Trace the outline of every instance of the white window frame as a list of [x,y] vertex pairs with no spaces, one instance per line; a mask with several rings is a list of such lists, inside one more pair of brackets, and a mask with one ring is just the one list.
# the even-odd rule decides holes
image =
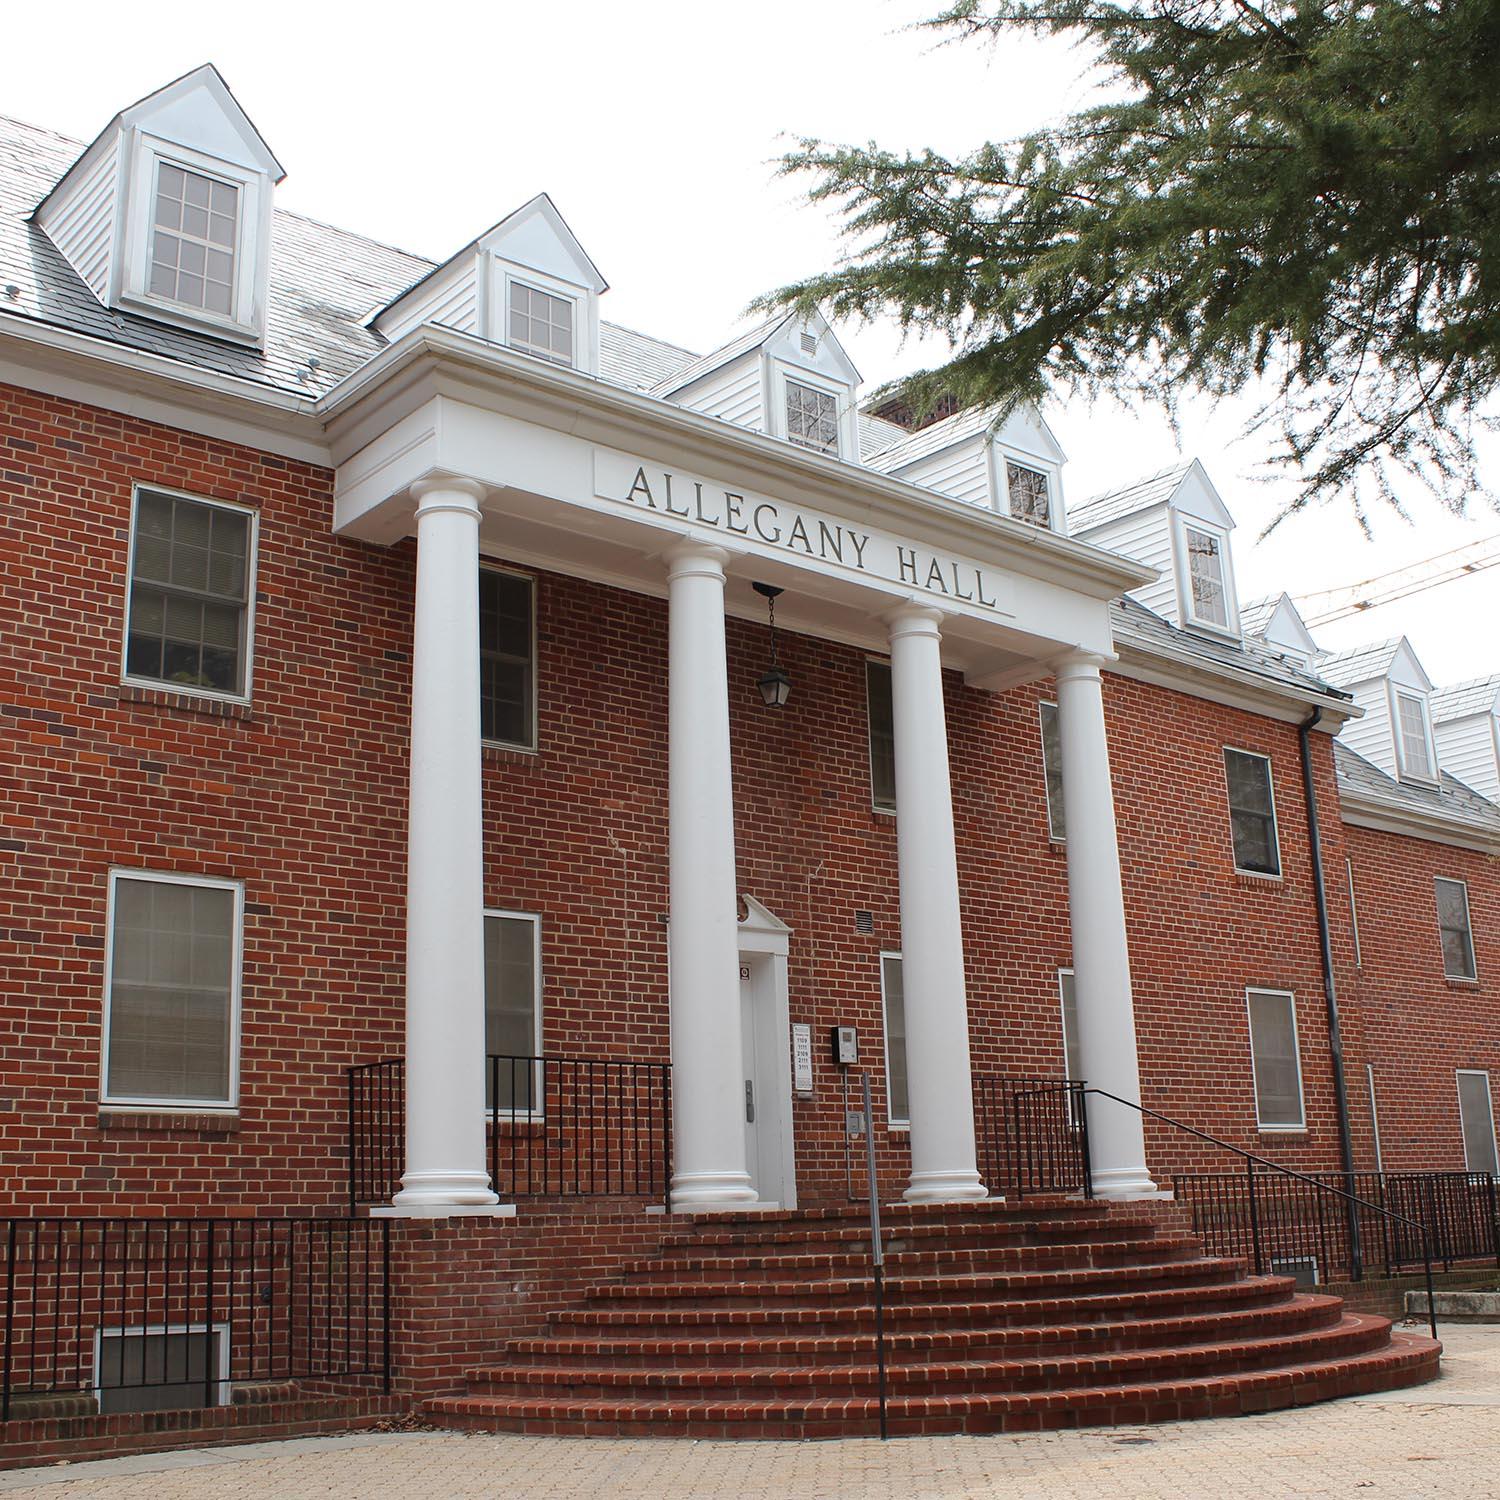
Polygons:
[[[1236,874],[1259,881],[1274,882],[1284,880],[1284,867],[1279,840],[1279,818],[1274,783],[1274,765],[1269,755],[1232,744],[1224,744],[1221,753],[1221,766],[1225,775],[1226,809],[1228,816],[1231,860]],[[1259,760],[1265,764],[1268,790],[1271,805],[1272,841],[1277,868],[1274,872],[1251,870],[1239,866],[1235,848],[1233,820],[1234,812],[1231,799],[1227,754],[1232,753]]]
[[[259,344],[264,337],[266,271],[270,246],[271,190],[267,175],[140,131],[131,152],[130,199],[126,209],[125,255],[115,300],[128,309],[156,320]],[[239,189],[239,219],[234,255],[234,287],[231,315],[226,316],[149,292],[158,172],[163,162]]]
[[[853,404],[853,395],[848,386],[801,367],[789,366],[778,360],[773,362],[772,393],[772,431],[800,453],[830,459],[844,459],[849,458],[848,417]],[[787,405],[788,401],[787,385],[789,381],[830,396],[835,404],[837,441],[833,450],[822,450],[795,442],[789,434]]]
[[[238,880],[135,868],[111,868],[108,878],[104,967],[99,1098],[101,1106],[127,1111],[215,1114],[237,1111],[239,1104],[245,884]],[[230,891],[233,897],[228,1090],[224,1100],[187,1100],[164,1097],[113,1095],[108,1092],[117,885],[123,879]]]
[[[532,926],[533,958],[533,1054],[540,1055],[543,1051],[544,1018],[543,1013],[544,984],[542,969],[542,918],[541,913],[494,907],[484,907],[482,914],[483,919],[502,918],[529,922]],[[512,1109],[496,1109],[493,1116],[500,1120],[539,1122],[545,1118],[545,1098],[543,1094],[539,1106],[529,1112]],[[488,1053],[486,1044],[486,1089],[488,1085]],[[492,1117],[490,1107],[485,1105],[485,1119]]]
[[[1434,910],[1439,940],[1439,954],[1443,967],[1443,976],[1448,982],[1462,984],[1476,984],[1478,980],[1477,951],[1475,946],[1471,904],[1467,882],[1461,878],[1440,875],[1434,877]],[[1473,970],[1471,974],[1452,974],[1447,970],[1446,958],[1443,954],[1441,940],[1443,929],[1441,915],[1437,902],[1437,887],[1439,882],[1459,886],[1463,893],[1468,945]]]
[[[1174,531],[1179,602],[1183,624],[1235,640],[1240,639],[1239,610],[1230,557],[1228,532],[1224,528],[1198,518],[1177,513]],[[1191,573],[1191,556],[1188,533],[1191,529],[1214,539],[1217,544],[1226,619],[1224,624],[1199,616],[1194,607]]]
[[[1062,809],[1054,809],[1051,786],[1051,779],[1048,774],[1045,721],[1045,710],[1050,709],[1058,715],[1059,731],[1059,756],[1061,752],[1061,720],[1059,706],[1053,701],[1044,699],[1038,701],[1038,723],[1043,765],[1043,781],[1046,810],[1048,839],[1051,844],[1066,845],[1065,815],[1066,787],[1062,789]],[[1060,810],[1064,820],[1064,830],[1061,834],[1057,831],[1055,814]],[[1062,769],[1059,764],[1058,776],[1061,781]]]
[[1058,999],[1063,1041],[1064,1063],[1064,1077],[1077,1080],[1081,1071],[1081,1059],[1079,1072],[1075,1072],[1070,1066],[1068,1060],[1070,1050],[1076,1054],[1079,1038],[1073,1034],[1068,1024],[1064,978],[1073,978],[1075,986],[1075,1008],[1076,1006],[1076,971],[1071,965],[1057,968],[1057,981]]
[[[132,485],[119,659],[121,683],[154,691],[229,703],[248,704],[252,702],[260,514],[257,508],[138,480]],[[140,497],[144,492],[186,501],[249,516],[244,640],[243,689],[238,693],[230,693],[195,685],[168,682],[157,678],[134,676],[127,671],[131,611]]]
[[1356,892],[1351,857],[1346,857],[1347,890],[1350,908],[1354,954],[1357,968],[1362,968],[1362,956],[1357,907]]
[[[206,1326],[202,1322],[135,1325],[95,1326],[93,1341],[92,1392],[97,1406],[105,1389],[150,1389],[150,1386],[104,1387],[102,1383],[102,1349],[105,1338],[132,1338],[188,1334],[216,1336],[219,1355],[214,1383],[216,1387],[216,1406],[229,1406],[232,1402],[230,1346],[231,1330],[228,1322],[219,1322]],[[211,1338],[210,1349],[214,1346]]]
[[[883,1054],[883,1064],[885,1071],[887,1120],[887,1132],[908,1132],[910,1127],[909,1117],[899,1117],[893,1114],[890,1067],[890,1034],[888,1022],[886,979],[886,960],[894,960],[902,965],[903,993],[903,1016],[905,1020],[904,969],[903,955],[901,951],[882,950],[878,957],[881,1000]],[[908,1091],[909,1087],[909,1058],[908,1054]],[[903,1037],[903,1050],[905,1050],[905,1037]]]
[[[871,716],[870,679],[869,669],[872,665],[885,668],[889,674],[892,670],[892,665],[888,658],[865,657],[863,672],[866,702],[866,753],[870,791],[871,808],[874,813],[889,817],[896,817],[898,810],[897,797],[893,786],[891,803],[887,805],[879,801],[879,793],[874,780],[873,723]],[[893,774],[894,770],[894,735],[893,731]],[[892,678],[892,699],[894,695],[893,676]]]
[[1015,448],[1007,448],[997,441],[987,443],[986,461],[990,508],[998,514],[1015,519],[1010,508],[1007,464],[1013,463],[1043,474],[1047,480],[1049,500],[1049,527],[1032,527],[1038,530],[1048,529],[1053,535],[1068,536],[1066,511],[1062,489],[1061,467],[1053,461]]
[[[1427,696],[1420,691],[1392,684],[1388,684],[1388,709],[1395,746],[1400,779],[1434,787],[1440,783],[1440,773]],[[1402,699],[1413,701],[1420,707],[1429,771],[1425,773],[1411,769],[1407,763],[1406,739],[1400,715]]]
[[[1016,455],[1004,454],[997,460],[997,471],[1003,480],[1001,495],[1003,502],[1003,513],[1013,519],[1041,530],[1054,531],[1056,500],[1054,476],[1048,469],[1037,463]],[[1046,491],[1047,519],[1043,525],[1015,512],[1010,492],[1009,468],[1013,466],[1037,475],[1044,480]]]
[[539,718],[539,685],[540,669],[537,615],[539,580],[536,574],[518,568],[510,567],[481,556],[480,569],[528,580],[530,587],[530,650],[531,662],[529,716],[531,731],[531,743],[484,738],[480,739],[483,746],[535,755],[540,750]]
[[[1252,1089],[1258,1132],[1293,1134],[1307,1132],[1307,1121],[1304,1080],[1300,1051],[1300,1033],[1294,992],[1259,986],[1247,986],[1245,993],[1247,1032],[1252,1072]],[[1267,1123],[1262,1120],[1254,1044],[1253,1013],[1250,1002],[1252,996],[1271,996],[1285,999],[1288,1003],[1296,1063],[1300,1122],[1296,1123]]]
[[[581,323],[585,310],[579,288],[542,273],[528,270],[523,273],[502,266],[501,315],[504,347],[556,368],[583,372],[583,365],[580,357]],[[572,361],[565,365],[524,345],[513,343],[511,339],[510,318],[512,288],[515,284],[572,304]]]
[[1482,1077],[1485,1081],[1486,1096],[1489,1104],[1489,1122],[1492,1156],[1500,1164],[1500,1139],[1496,1135],[1493,1091],[1490,1073],[1488,1069],[1463,1068],[1455,1070],[1455,1088],[1459,1111],[1459,1121],[1464,1149],[1465,1171],[1486,1172],[1489,1168],[1471,1166],[1468,1137],[1463,1128],[1462,1096],[1458,1080],[1465,1075]]

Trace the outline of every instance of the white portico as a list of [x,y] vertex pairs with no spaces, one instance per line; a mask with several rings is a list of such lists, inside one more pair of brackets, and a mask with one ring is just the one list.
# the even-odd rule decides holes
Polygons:
[[[724,633],[726,614],[764,618],[754,581],[782,587],[777,620],[788,629],[890,655],[900,813],[897,836],[907,1021],[913,1199],[940,1201],[984,1196],[975,1151],[964,955],[941,673],[957,669],[971,686],[996,690],[1057,673],[1069,820],[1068,856],[1080,1038],[1089,1082],[1130,1099],[1138,1096],[1136,1049],[1098,666],[1112,657],[1108,599],[1147,577],[1145,570],[1084,545],[872,472],[441,329],[425,326],[395,342],[330,401],[337,470],[336,529],[382,545],[417,535],[408,986],[408,1165],[397,1205],[481,1207],[488,1201],[481,1122],[483,997],[472,959],[482,906],[473,612],[453,599],[484,553],[665,598],[669,614],[670,996],[675,1208],[705,1210],[753,1203],[743,1123],[738,910]],[[1102,1191],[1125,1197],[1153,1190],[1136,1120],[1101,1109],[1093,1113]]]

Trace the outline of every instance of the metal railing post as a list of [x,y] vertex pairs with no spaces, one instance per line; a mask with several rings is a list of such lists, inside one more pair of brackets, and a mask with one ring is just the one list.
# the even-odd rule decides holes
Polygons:
[[357,1213],[358,1193],[356,1102],[356,1071],[354,1067],[346,1068],[347,1089],[349,1214],[352,1219]]
[[874,1295],[875,1327],[875,1343],[880,1436],[883,1442],[888,1438],[887,1387],[884,1324],[884,1254],[881,1234],[879,1200],[870,1085],[868,1071],[861,1076],[866,1145],[866,1156]]
[[215,1362],[213,1354],[215,1254],[215,1220],[211,1218],[207,1221],[205,1309],[205,1341],[204,1402],[205,1408],[214,1405]]
[[1247,1159],[1246,1165],[1248,1196],[1248,1208],[1252,1241],[1253,1262],[1256,1276],[1264,1275],[1264,1260],[1261,1239],[1254,1169],[1254,1162]]
[[0,1422],[8,1422],[10,1418],[12,1383],[14,1326],[16,1316],[14,1298],[18,1221],[13,1217],[8,1221],[5,1305],[5,1330],[3,1364],[3,1380],[0,1384]]

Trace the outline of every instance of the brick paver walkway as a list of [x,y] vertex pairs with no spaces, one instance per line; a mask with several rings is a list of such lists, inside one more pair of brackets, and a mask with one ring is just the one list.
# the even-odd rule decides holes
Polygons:
[[1445,1374],[1426,1386],[1264,1416],[1174,1425],[1022,1436],[790,1443],[585,1440],[416,1433],[302,1440],[0,1473],[4,1500],[66,1500],[73,1496],[131,1500],[264,1500],[361,1500],[386,1495],[434,1500],[519,1495],[535,1500],[563,1500],[606,1495],[613,1500],[687,1500],[687,1496],[764,1500],[784,1496],[846,1500],[935,1500],[982,1496],[1152,1500],[1231,1496],[1472,1497],[1500,1497],[1500,1326],[1443,1328]]

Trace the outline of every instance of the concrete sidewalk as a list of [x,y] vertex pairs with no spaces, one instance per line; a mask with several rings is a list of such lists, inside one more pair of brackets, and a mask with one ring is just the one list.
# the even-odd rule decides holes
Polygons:
[[8,1500],[66,1500],[73,1496],[149,1500],[197,1500],[201,1497],[354,1500],[386,1495],[434,1500],[521,1495],[528,1500],[566,1500],[607,1495],[613,1500],[687,1500],[687,1496],[766,1500],[770,1497],[929,1500],[983,1496],[1150,1500],[1249,1495],[1261,1500],[1292,1496],[1495,1497],[1500,1494],[1500,1326],[1445,1326],[1444,1375],[1429,1385],[1264,1416],[1162,1426],[1017,1436],[793,1443],[586,1440],[415,1433],[297,1440],[0,1473],[0,1494]]

